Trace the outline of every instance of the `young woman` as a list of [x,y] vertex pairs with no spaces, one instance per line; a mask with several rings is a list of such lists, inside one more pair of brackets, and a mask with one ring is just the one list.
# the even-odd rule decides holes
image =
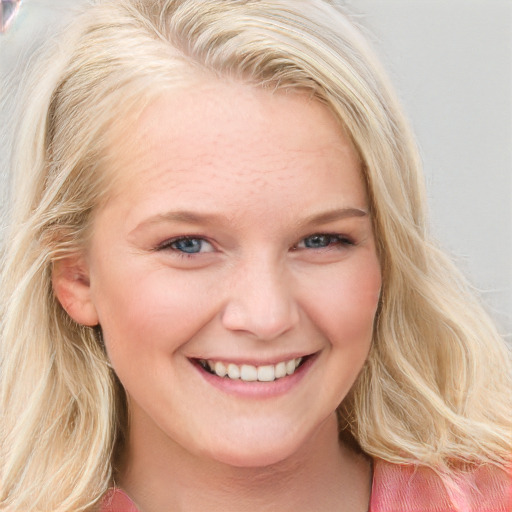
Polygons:
[[356,28],[333,2],[314,0],[104,0],[94,5],[60,38],[58,48],[34,70],[15,151],[12,213],[2,266],[2,318],[0,482],[0,509],[12,511],[119,511],[266,510],[378,512],[433,511],[505,511],[511,509],[510,451],[512,446],[511,367],[507,348],[459,275],[429,238],[420,165],[411,135],[377,62]]

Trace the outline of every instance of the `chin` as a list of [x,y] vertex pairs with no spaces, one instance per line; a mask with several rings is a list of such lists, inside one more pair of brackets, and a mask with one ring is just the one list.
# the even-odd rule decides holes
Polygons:
[[261,468],[275,465],[285,460],[293,454],[291,453],[276,453],[275,449],[264,452],[249,451],[242,453],[226,452],[209,454],[210,457],[224,464],[239,468]]
[[288,436],[280,436],[276,435],[262,439],[248,438],[237,442],[227,436],[225,440],[227,442],[221,444],[217,442],[214,448],[204,454],[209,458],[230,466],[242,468],[254,468],[272,466],[291,458],[300,451],[301,447],[306,444],[304,439],[293,439]]

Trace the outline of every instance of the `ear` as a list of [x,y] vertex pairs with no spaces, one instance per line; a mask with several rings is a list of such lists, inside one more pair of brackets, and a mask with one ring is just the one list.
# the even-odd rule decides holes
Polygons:
[[54,262],[52,272],[52,284],[55,295],[63,308],[73,320],[80,324],[90,326],[98,325],[99,321],[97,311],[92,299],[88,266],[83,255],[78,254],[61,259]]

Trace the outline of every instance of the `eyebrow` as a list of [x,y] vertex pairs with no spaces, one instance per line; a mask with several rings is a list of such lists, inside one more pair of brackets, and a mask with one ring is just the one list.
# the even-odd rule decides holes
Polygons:
[[300,221],[300,225],[319,224],[326,223],[344,219],[352,217],[364,217],[368,215],[368,212],[362,209],[356,208],[343,208],[339,209],[334,209],[322,212],[317,214],[313,214]]
[[[152,216],[144,220],[130,232],[133,233],[144,227],[165,222],[174,222],[190,224],[211,224],[222,221],[226,222],[227,217],[220,214],[212,213],[204,213],[185,210],[177,210],[163,213]],[[368,212],[362,209],[350,207],[351,208],[337,208],[310,215],[304,219],[300,220],[299,225],[303,226],[326,223],[353,217],[364,217],[368,215]]]

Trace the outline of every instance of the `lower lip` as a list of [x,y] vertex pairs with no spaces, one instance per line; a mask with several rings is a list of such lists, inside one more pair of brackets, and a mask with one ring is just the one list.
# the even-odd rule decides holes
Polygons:
[[222,391],[229,394],[246,397],[257,398],[269,398],[288,393],[291,390],[302,380],[312,367],[317,358],[318,353],[308,357],[304,363],[296,369],[293,374],[270,382],[263,382],[255,381],[247,382],[240,379],[235,380],[227,377],[220,377],[206,371],[197,361],[191,362],[204,379],[210,384]]

